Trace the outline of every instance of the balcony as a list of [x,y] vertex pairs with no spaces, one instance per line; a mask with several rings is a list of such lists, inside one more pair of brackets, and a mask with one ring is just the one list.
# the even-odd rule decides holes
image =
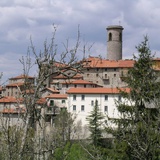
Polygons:
[[59,107],[54,106],[54,107],[49,106],[49,107],[46,108],[45,114],[48,115],[55,115],[59,114]]

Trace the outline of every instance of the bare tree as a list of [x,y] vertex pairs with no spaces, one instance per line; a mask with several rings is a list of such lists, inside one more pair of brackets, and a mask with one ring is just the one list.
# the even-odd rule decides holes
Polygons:
[[[60,75],[61,74],[69,78],[74,77],[77,73],[81,73],[83,66],[82,60],[80,61],[77,57],[77,53],[82,52],[81,48],[80,37],[80,32],[78,27],[77,40],[74,47],[70,48],[68,39],[64,45],[64,51],[59,56],[57,52],[57,45],[55,42],[55,38],[57,27],[53,26],[54,31],[51,40],[49,44],[46,39],[45,43],[44,41],[43,51],[37,52],[31,38],[31,45],[28,50],[26,57],[22,57],[20,61],[23,67],[23,73],[25,77],[24,85],[23,90],[19,98],[21,97],[23,102],[22,102],[25,108],[25,112],[21,113],[22,124],[13,126],[9,125],[6,128],[6,122],[3,126],[2,139],[5,136],[9,136],[8,141],[4,139],[3,143],[7,145],[8,149],[6,150],[7,157],[6,159],[27,159],[25,158],[34,159],[47,159],[50,153],[53,153],[55,148],[52,142],[53,138],[50,143],[45,136],[45,126],[46,128],[44,111],[46,106],[45,100],[41,98],[42,92],[41,92],[49,83],[50,78],[56,75]],[[38,70],[38,74],[35,80],[35,84],[31,83],[30,82],[28,77],[32,69],[36,65]],[[73,74],[67,74],[67,71],[71,69]],[[16,150],[12,152],[12,151],[16,144],[17,146]],[[17,134],[19,136],[13,136]],[[13,153],[7,153],[8,151]],[[85,46],[82,47],[85,48]]]

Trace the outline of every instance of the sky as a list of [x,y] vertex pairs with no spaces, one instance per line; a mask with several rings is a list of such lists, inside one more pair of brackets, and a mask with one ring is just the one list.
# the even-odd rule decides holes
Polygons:
[[[0,83],[2,84],[9,78],[23,74],[23,67],[19,60],[26,56],[28,48],[30,45],[30,38],[32,39],[37,53],[41,50],[43,50],[43,45],[45,40],[49,41],[51,39],[53,31],[53,23],[57,28],[56,37],[55,37],[58,48],[58,55],[64,50],[62,43],[66,43],[66,40],[69,39],[70,45],[73,46],[77,39],[78,25],[81,37],[81,44],[87,44],[88,48],[92,46],[90,51],[86,52],[86,56],[100,56],[106,59],[107,39],[107,34],[106,27],[112,25],[120,25],[124,27],[123,34],[123,59],[132,59],[134,53],[136,55],[136,46],[144,40],[144,36],[147,35],[149,39],[149,46],[155,57],[160,57],[160,1],[158,0],[26,0],[0,0],[0,72],[4,73]],[[31,71],[31,74],[35,74],[35,71]]]

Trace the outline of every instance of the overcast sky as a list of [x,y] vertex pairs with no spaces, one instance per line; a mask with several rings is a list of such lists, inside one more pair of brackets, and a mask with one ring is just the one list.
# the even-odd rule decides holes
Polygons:
[[132,58],[133,53],[137,53],[135,48],[143,39],[144,35],[148,35],[151,52],[156,53],[156,57],[160,57],[160,0],[0,0],[0,56],[1,54],[0,63],[0,71],[3,72],[4,79],[16,76],[22,73],[22,66],[19,61],[21,57],[26,55],[28,46],[30,45],[30,38],[31,36],[37,50],[44,48],[42,46],[45,39],[50,39],[53,31],[52,23],[58,26],[57,29],[56,39],[61,51],[62,42],[69,38],[71,43],[76,41],[76,38],[78,25],[80,25],[80,29],[82,41],[90,45],[94,43],[93,47],[88,55],[95,56],[101,55],[104,58],[106,58],[106,27],[110,25],[121,25],[124,27],[123,34],[123,59]]

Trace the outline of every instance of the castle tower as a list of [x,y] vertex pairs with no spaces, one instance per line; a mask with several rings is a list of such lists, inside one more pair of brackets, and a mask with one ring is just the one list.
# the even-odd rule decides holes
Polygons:
[[107,29],[107,59],[112,60],[121,60],[122,58],[122,32],[124,28],[122,26],[116,25],[112,25],[114,26],[109,26],[105,29]]

